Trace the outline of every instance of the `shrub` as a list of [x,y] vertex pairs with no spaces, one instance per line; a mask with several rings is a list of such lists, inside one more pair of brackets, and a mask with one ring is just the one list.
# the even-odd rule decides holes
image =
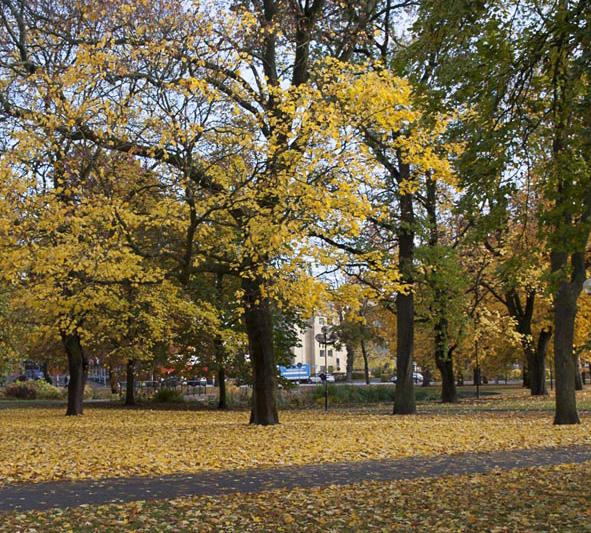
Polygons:
[[169,388],[162,388],[154,395],[153,400],[154,402],[163,403],[179,403],[184,402],[184,398],[183,393],[175,389]]
[[[329,385],[328,390],[329,402],[339,405],[377,403],[390,402],[394,400],[394,386],[351,386],[343,385],[341,386]],[[323,401],[324,395],[324,385],[320,385],[314,389],[314,396],[317,403]]]
[[5,390],[5,396],[20,399],[26,399],[31,400],[37,398],[37,389],[34,382],[16,382],[7,386]]
[[94,389],[88,384],[86,384],[84,388],[83,398],[86,400],[91,399],[94,397]]
[[60,399],[64,396],[65,390],[61,389],[50,384],[43,380],[38,381],[34,382],[34,387],[36,390],[36,397],[40,399]]

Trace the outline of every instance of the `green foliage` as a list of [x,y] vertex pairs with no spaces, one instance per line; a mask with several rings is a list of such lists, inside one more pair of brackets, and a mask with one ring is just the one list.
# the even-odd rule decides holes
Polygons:
[[36,399],[37,395],[37,391],[33,382],[16,382],[9,385],[5,388],[5,396],[18,399]]
[[64,398],[65,390],[52,385],[43,380],[39,380],[34,382],[34,386],[36,390],[38,399],[59,399]]
[[175,389],[167,388],[162,388],[153,396],[153,401],[157,403],[181,403],[185,401],[182,392]]
[[7,386],[5,390],[5,395],[12,398],[29,400],[40,399],[63,399],[65,391],[42,380],[36,381],[16,382]]

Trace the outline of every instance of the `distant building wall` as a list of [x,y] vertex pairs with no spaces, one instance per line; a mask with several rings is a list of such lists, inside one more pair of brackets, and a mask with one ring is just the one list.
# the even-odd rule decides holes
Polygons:
[[[328,325],[326,317],[320,316],[316,316],[309,320],[306,328],[299,333],[300,346],[292,348],[292,352],[294,355],[294,364],[301,363],[310,365],[312,374],[317,374],[325,370],[325,362],[324,345],[322,345],[315,340],[315,336],[322,333],[322,327]],[[346,351],[343,345],[339,350],[336,346],[328,345],[327,363],[329,372],[337,374],[346,372]]]

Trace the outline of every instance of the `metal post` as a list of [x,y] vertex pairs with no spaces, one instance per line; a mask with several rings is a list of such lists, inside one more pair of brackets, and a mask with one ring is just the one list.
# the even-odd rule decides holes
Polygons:
[[325,384],[324,382],[325,388],[324,393],[325,399],[324,397],[325,403],[324,401],[325,412],[329,411],[328,410],[328,378],[327,380],[328,374],[328,367],[327,344],[327,332],[325,329],[324,333],[325,363]]
[[476,339],[475,344],[476,368],[476,374],[475,378],[476,384],[476,395],[477,399],[480,399],[480,371],[478,347],[478,342]]

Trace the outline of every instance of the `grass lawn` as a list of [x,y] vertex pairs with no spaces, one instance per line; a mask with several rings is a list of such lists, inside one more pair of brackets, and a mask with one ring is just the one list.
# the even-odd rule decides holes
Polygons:
[[[63,406],[15,403],[0,409],[0,484],[66,479],[81,479],[196,472],[213,469],[229,469],[444,454],[586,444],[591,446],[591,417],[585,410],[591,406],[591,391],[579,392],[579,404],[583,411],[580,426],[552,426],[552,399],[530,398],[524,390],[496,388],[503,393],[477,401],[471,400],[452,406],[424,403],[416,416],[397,417],[390,415],[391,406],[384,404],[361,408],[334,409],[325,415],[320,409],[283,410],[280,425],[272,427],[249,427],[247,411],[222,412],[185,409],[124,408],[90,405],[82,418],[65,417]],[[591,463],[583,464],[393,482],[369,482],[346,486],[212,497],[204,497],[36,512],[0,513],[0,532],[108,531],[354,531],[591,531]]]
[[[62,407],[0,408],[0,483],[25,482],[64,479],[79,479],[195,472],[210,469],[224,469],[400,457],[577,444],[591,444],[591,417],[584,417],[581,425],[556,427],[552,425],[552,412],[533,407],[550,405],[548,400],[539,400],[514,393],[504,399],[500,396],[478,402],[465,402],[451,407],[429,404],[421,405],[417,416],[391,417],[389,404],[353,409],[334,409],[325,415],[321,410],[289,410],[281,413],[281,424],[273,427],[255,427],[247,425],[248,415],[245,411],[226,412],[183,410],[122,409],[96,406],[88,407],[83,417],[65,417]],[[591,391],[580,394],[581,401],[588,402]]]
[[591,463],[545,468],[527,469],[468,476],[453,476],[410,481],[381,483],[369,482],[339,487],[333,486],[320,489],[302,489],[213,497],[184,498],[175,500],[86,507],[45,512],[11,513],[0,518],[0,531],[9,533],[30,532],[89,532],[104,533],[125,531],[134,532],[297,532],[361,532],[365,531],[484,532],[571,532],[581,533],[591,531],[591,486],[589,482]]

